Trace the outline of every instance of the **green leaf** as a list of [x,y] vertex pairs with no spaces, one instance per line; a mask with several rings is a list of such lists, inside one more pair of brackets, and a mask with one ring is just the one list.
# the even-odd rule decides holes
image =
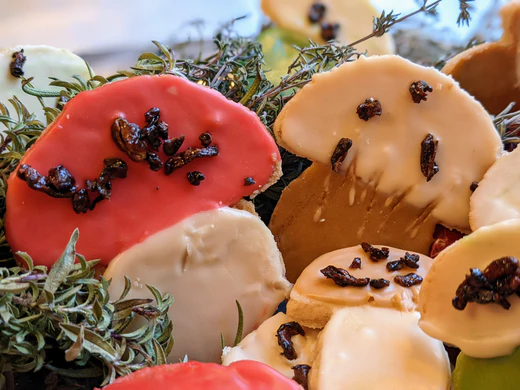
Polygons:
[[131,279],[127,276],[126,275],[124,276],[125,280],[125,286],[123,291],[120,296],[118,301],[120,301],[124,299],[128,294],[130,291],[132,287],[132,283]]
[[167,364],[167,357],[161,345],[157,340],[153,339],[152,338],[152,342],[155,358],[155,364],[158,365],[162,365]]
[[244,321],[243,312],[242,308],[238,300],[236,300],[236,303],[238,311],[238,315],[239,315],[237,331],[234,343],[233,342],[233,347],[237,346],[241,341],[242,340],[243,332]]
[[[106,341],[97,334],[90,330],[86,329],[84,331],[84,338],[83,347],[91,353],[101,355],[105,359],[112,361],[117,360],[117,354],[114,348]],[[78,339],[81,331],[81,327],[77,325],[71,324],[59,324],[60,327],[64,332],[67,337],[74,342]]]

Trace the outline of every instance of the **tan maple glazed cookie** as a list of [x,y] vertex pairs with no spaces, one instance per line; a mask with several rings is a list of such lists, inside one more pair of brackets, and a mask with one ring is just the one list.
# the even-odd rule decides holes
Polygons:
[[270,226],[285,260],[288,279],[294,282],[305,267],[322,254],[366,242],[379,243],[424,254],[428,254],[435,226],[439,224],[469,233],[469,203],[472,183],[479,181],[502,152],[502,143],[487,112],[451,78],[432,68],[423,67],[396,56],[377,56],[346,63],[330,72],[317,75],[287,104],[275,123],[275,135],[279,144],[294,153],[312,160],[314,164],[286,188],[273,214]]
[[467,91],[479,101],[491,114],[496,115],[502,111],[509,103],[514,102],[520,103],[520,66],[518,59],[520,28],[520,1],[513,0],[504,6],[501,12],[504,33],[501,39],[497,42],[482,44],[462,52],[449,61],[441,71],[450,75],[460,83],[461,87]]

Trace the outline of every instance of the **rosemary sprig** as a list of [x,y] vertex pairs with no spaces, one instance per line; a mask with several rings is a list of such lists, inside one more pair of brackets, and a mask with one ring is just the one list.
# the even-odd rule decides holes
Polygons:
[[[143,367],[166,363],[166,357],[173,346],[172,325],[167,313],[174,299],[169,294],[161,295],[155,288],[148,286],[155,299],[124,299],[131,288],[131,281],[127,278],[125,290],[119,299],[111,301],[108,291],[109,283],[103,278],[96,278],[94,268],[99,261],[87,261],[74,250],[80,233],[76,230],[61,257],[49,271],[43,266],[35,266],[30,256],[24,252],[16,254],[25,267],[0,268],[0,366],[3,372],[31,372],[45,368],[63,375],[73,374],[77,377],[105,376],[102,385],[113,381],[116,376],[126,375]],[[138,329],[129,329],[131,322],[138,318],[141,325]],[[61,368],[50,361],[50,356],[63,363],[67,367]],[[56,356],[56,351],[62,351],[60,356]]]
[[503,141],[506,150],[514,149],[519,142],[520,144],[520,111],[513,111],[513,107],[515,106],[515,103],[510,103],[502,112],[495,117],[493,121],[496,128]]

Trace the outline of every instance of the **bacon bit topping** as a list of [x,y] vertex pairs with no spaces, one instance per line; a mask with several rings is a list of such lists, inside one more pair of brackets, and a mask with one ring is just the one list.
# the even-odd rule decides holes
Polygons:
[[292,341],[292,336],[300,335],[305,337],[305,332],[299,323],[293,321],[288,323],[283,324],[278,328],[277,333],[278,343],[282,348],[283,352],[281,354],[285,356],[289,360],[293,360],[297,358],[297,354],[294,348]]
[[438,141],[434,139],[433,134],[428,134],[422,142],[421,145],[421,150],[420,163],[421,171],[426,178],[428,183],[432,179],[434,175],[438,173],[439,168],[435,160],[438,145]]
[[355,257],[357,258],[354,258],[350,266],[348,267],[351,269],[361,269],[361,259],[359,257]]
[[411,287],[415,285],[418,285],[422,283],[423,279],[421,276],[414,273],[410,273],[406,275],[401,275],[395,276],[394,281],[398,284],[404,287]]
[[421,103],[421,101],[426,101],[429,92],[430,94],[433,90],[433,88],[424,81],[420,80],[419,81],[413,82],[410,86],[409,90],[412,97],[412,100],[417,104]]
[[347,270],[330,265],[319,271],[327,278],[333,280],[335,284],[341,287],[353,286],[354,287],[363,287],[369,284],[370,280],[369,278],[356,278],[350,274]]
[[383,278],[379,278],[381,279],[371,279],[370,282],[370,286],[375,289],[380,289],[388,287],[390,285],[390,281]]
[[205,175],[198,171],[194,171],[192,172],[188,172],[187,174],[187,178],[190,184],[194,186],[199,186],[204,179],[205,181]]
[[370,255],[370,259],[374,261],[375,262],[386,259],[389,257],[389,248],[387,247],[383,247],[380,249],[376,248],[368,243],[364,241],[361,245],[361,246],[364,252],[369,254]]
[[292,379],[297,382],[300,386],[302,386],[304,390],[308,390],[308,375],[311,368],[309,365],[304,364],[300,364],[293,367],[292,368],[294,372],[294,375]]
[[331,159],[332,171],[339,172],[342,164],[347,156],[349,150],[352,146],[352,140],[348,138],[341,138],[336,147],[332,155]]
[[360,119],[367,121],[377,115],[380,116],[382,115],[382,107],[379,101],[373,98],[365,99],[365,102],[360,104],[357,109],[357,113]]

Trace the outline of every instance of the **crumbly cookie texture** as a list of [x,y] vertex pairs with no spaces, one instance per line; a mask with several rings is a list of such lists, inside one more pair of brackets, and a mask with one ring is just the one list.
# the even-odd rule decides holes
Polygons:
[[516,294],[506,297],[511,306],[508,310],[496,303],[479,304],[471,301],[461,311],[455,308],[453,302],[459,287],[470,273],[470,269],[478,269],[483,272],[493,261],[509,256],[520,259],[520,246],[517,241],[520,231],[520,220],[510,220],[489,226],[483,227],[455,243],[439,254],[425,278],[420,292],[418,309],[421,314],[420,327],[429,335],[461,349],[466,355],[477,358],[491,358],[511,354],[520,343],[520,331],[517,324],[520,317],[520,299]]
[[520,1],[512,0],[502,8],[501,13],[504,34],[498,42],[486,43],[469,49],[457,55],[444,66],[442,72],[450,75],[459,82],[461,86],[483,104],[490,114],[498,115],[510,102],[520,102],[520,64],[519,57],[520,15]]

